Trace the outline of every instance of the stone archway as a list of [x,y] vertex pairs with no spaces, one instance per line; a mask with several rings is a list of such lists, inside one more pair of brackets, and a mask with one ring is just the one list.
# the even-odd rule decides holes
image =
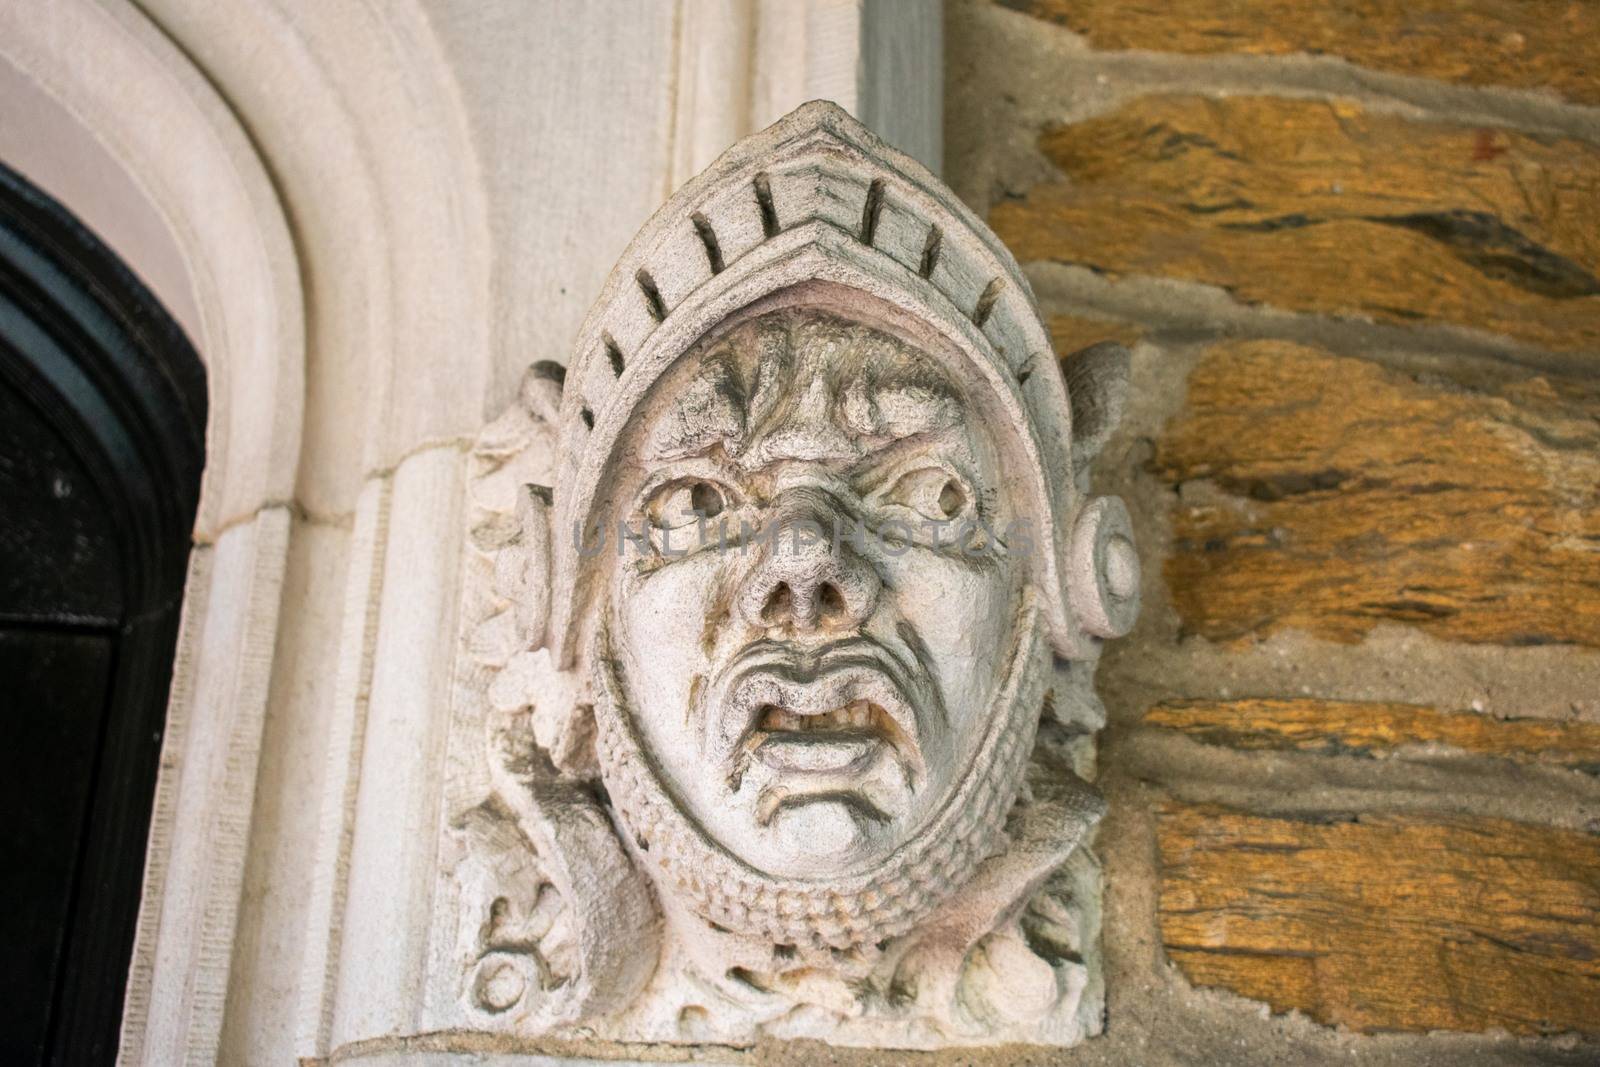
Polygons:
[[[191,1008],[224,990],[287,548],[288,514],[299,450],[304,354],[300,281],[287,226],[267,174],[248,139],[208,81],[136,10],[65,1],[39,9],[0,9],[0,62],[14,91],[5,96],[6,159],[21,172],[62,197],[183,319],[206,370],[205,466],[193,530],[162,752],[148,834],[133,835],[145,852],[144,886],[124,1007],[119,980],[103,988],[123,1015],[124,1057],[151,1036],[177,1047],[214,1047],[220,1018]],[[40,137],[28,109],[47,115],[49,137]]]

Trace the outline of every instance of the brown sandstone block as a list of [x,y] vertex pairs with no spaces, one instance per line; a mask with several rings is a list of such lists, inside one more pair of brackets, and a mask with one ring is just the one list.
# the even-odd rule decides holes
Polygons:
[[1600,36],[1600,6],[1588,0],[1415,0],[1405,3],[1346,0],[1310,4],[1304,0],[1191,0],[1183,4],[1130,4],[1116,0],[1001,0],[1002,5],[1065,26],[1102,50],[1145,50],[1201,55],[1225,53],[1267,55],[1302,53],[1334,55],[1373,69],[1476,86],[1496,85],[1527,89],[1549,89],[1577,103],[1600,103],[1600,72],[1593,60],[1593,41]]
[[1161,703],[1145,714],[1144,724],[1178,732],[1206,744],[1238,749],[1385,756],[1412,750],[1440,748],[1468,754],[1544,763],[1600,774],[1600,724],[1532,719],[1497,719],[1479,712],[1446,712],[1427,706],[1397,703],[1292,699],[1186,700]]
[[1293,626],[1323,638],[1354,643],[1382,620],[1409,623],[1442,638],[1484,643],[1600,645],[1600,392],[1594,384],[1540,376],[1481,393],[1295,343],[1256,341],[1217,344],[1202,357],[1189,378],[1186,408],[1163,429],[1153,463],[1158,477],[1181,489],[1172,514],[1174,539],[1164,572],[1185,630],[1228,642]]
[[1047,323],[1057,356],[1064,359],[1089,346],[1107,341],[1115,341],[1131,348],[1144,334],[1143,328],[1133,323],[1068,314],[1050,316]]
[[1600,353],[1600,147],[1582,141],[1419,121],[1366,111],[1354,103],[1253,97],[1154,96],[1138,99],[1107,115],[1045,131],[1039,146],[1064,175],[994,207],[991,222],[1020,260],[1072,263],[1115,275],[1165,276],[1224,287],[1243,302],[1407,324],[1428,321],[1475,327],[1562,351]]
[[1224,988],[1283,1010],[1298,1009],[1318,1021],[1364,1031],[1441,1029],[1479,1031],[1500,1027],[1517,1034],[1600,1031],[1600,841],[1591,835],[1488,818],[1442,815],[1279,816],[1248,814],[1221,808],[1171,804],[1159,810],[1160,930],[1167,955],[1194,985]]

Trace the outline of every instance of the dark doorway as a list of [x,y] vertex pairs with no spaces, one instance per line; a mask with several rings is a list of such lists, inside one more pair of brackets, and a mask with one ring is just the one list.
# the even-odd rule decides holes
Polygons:
[[0,1064],[109,1064],[114,1056],[131,948],[187,559],[204,458],[205,378],[201,362],[179,328],[118,258],[55,201],[0,165],[0,724],[0,946]]

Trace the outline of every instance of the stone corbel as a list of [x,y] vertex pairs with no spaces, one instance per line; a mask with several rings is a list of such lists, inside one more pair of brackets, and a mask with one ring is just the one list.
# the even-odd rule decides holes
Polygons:
[[640,232],[605,285],[567,366],[534,365],[515,404],[478,438],[469,489],[476,510],[463,642],[478,670],[460,688],[454,731],[483,740],[458,766],[446,870],[458,917],[440,1024],[520,1034],[594,1035],[622,1041],[748,1042],[764,1035],[886,1047],[1075,1042],[1100,1027],[1097,867],[1084,849],[1104,804],[1085,779],[1103,714],[1091,682],[1101,641],[1127,633],[1139,609],[1138,558],[1121,501],[1087,496],[1087,467],[1118,421],[1127,388],[1127,353],[1102,345],[1069,359],[1063,379],[1025,279],[995,237],[930,174],[832,105],[814,102],[737,146],[681,189]]

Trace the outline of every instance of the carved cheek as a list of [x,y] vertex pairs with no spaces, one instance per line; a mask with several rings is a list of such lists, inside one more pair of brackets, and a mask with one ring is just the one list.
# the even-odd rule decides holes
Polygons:
[[632,566],[625,564],[613,587],[613,608],[618,624],[630,709],[654,755],[681,785],[692,784],[699,755],[700,736],[692,707],[698,679],[709,670],[703,641],[707,620],[715,610],[719,555],[714,549],[701,551],[643,575],[630,573]]
[[1015,622],[1010,564],[995,558],[967,562],[922,549],[912,549],[899,558],[889,558],[884,564],[897,616],[913,628],[946,703],[954,736],[948,740],[957,749],[972,728],[977,726],[1002,679]]

